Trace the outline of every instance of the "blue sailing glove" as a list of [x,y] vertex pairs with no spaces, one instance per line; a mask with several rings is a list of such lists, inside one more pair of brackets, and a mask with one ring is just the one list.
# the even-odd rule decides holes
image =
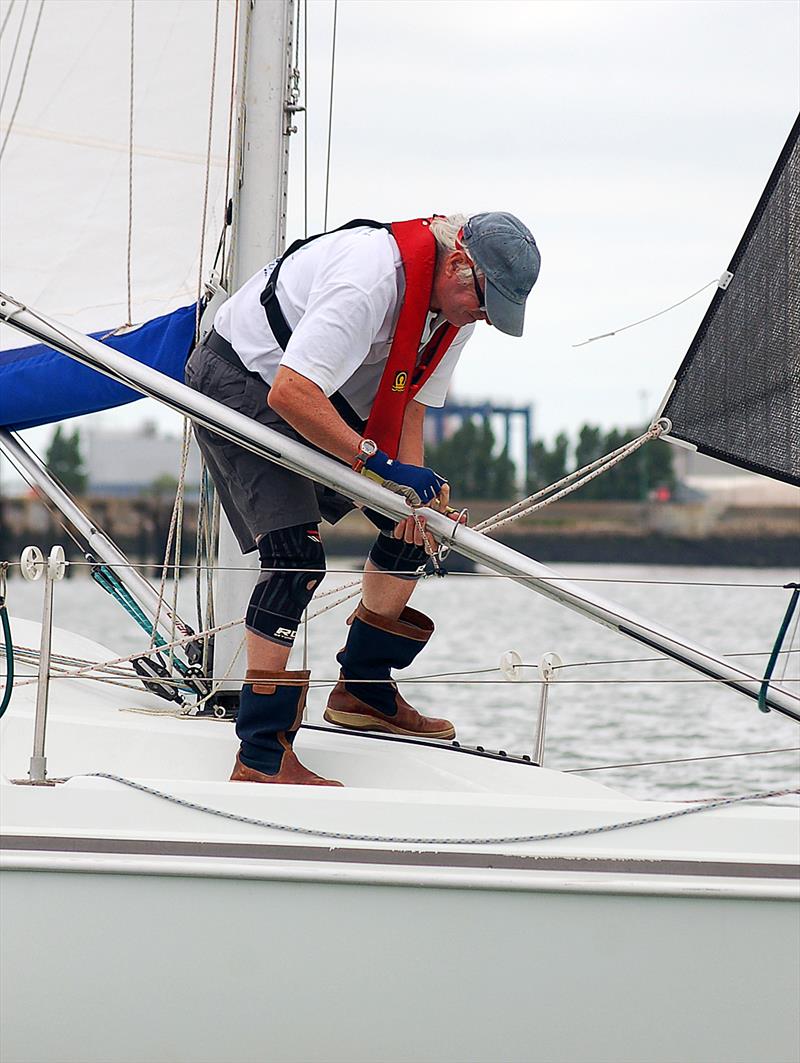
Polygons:
[[366,459],[359,471],[387,488],[406,497],[412,506],[418,506],[426,504],[434,499],[447,481],[432,469],[399,462],[388,457],[386,453],[378,449],[375,454]]

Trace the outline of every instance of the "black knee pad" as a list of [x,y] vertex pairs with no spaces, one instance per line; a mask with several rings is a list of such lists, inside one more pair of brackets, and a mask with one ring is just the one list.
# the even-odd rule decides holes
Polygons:
[[251,597],[245,619],[246,628],[270,641],[289,646],[293,644],[301,617],[325,573],[326,561],[317,523],[281,529],[264,535],[258,543],[262,572]]
[[413,580],[419,579],[423,573],[428,557],[424,548],[395,538],[390,534],[380,532],[370,552],[369,558],[373,565],[380,570],[393,575],[400,579]]

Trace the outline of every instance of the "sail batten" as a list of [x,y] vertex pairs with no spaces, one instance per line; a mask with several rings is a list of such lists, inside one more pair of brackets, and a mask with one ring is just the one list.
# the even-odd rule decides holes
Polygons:
[[727,288],[718,288],[677,373],[661,411],[673,425],[666,438],[690,444],[701,453],[800,487],[800,116],[794,124],[751,219],[727,269],[732,276]]

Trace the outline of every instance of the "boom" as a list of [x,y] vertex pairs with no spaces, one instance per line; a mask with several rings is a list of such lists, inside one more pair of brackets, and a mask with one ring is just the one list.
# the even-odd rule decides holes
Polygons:
[[[398,521],[408,516],[409,510],[404,498],[355,473],[345,465],[284,436],[162,374],[74,330],[42,315],[0,294],[0,320],[92,368],[122,382],[271,461],[314,479]],[[690,642],[653,621],[637,616],[559,577],[555,571],[432,510],[424,509],[427,525],[437,540],[446,543],[459,553],[634,640],[757,700],[761,683],[760,678],[718,657],[711,651]],[[765,704],[800,723],[800,698],[783,687],[770,686]]]

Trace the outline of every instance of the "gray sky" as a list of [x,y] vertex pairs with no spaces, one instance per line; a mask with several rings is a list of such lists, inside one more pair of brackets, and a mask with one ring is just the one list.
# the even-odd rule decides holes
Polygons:
[[[800,5],[788,0],[605,3],[402,0],[339,0],[329,225],[360,215],[392,220],[438,211],[502,209],[516,212],[533,230],[542,252],[542,273],[529,303],[525,337],[517,341],[480,325],[458,368],[453,392],[463,399],[534,403],[536,431],[548,437],[588,420],[606,425],[635,423],[654,410],[703,315],[712,290],[670,314],[617,337],[574,350],[572,344],[656,312],[721,274],[731,256],[792,123],[800,101]],[[129,5],[118,0],[47,0],[23,95],[2,165],[2,289],[87,331],[125,320],[128,156]],[[214,11],[211,0],[139,0],[137,7],[133,317],[141,320],[190,301],[197,282]],[[322,228],[332,2],[311,0],[309,10],[309,195],[311,232]],[[223,0],[207,247],[217,245],[222,197],[233,3]],[[293,144],[289,236],[303,234],[302,124]],[[135,424],[154,413],[149,401],[91,418],[94,424]],[[18,3],[1,43],[5,80],[22,3]],[[1,114],[4,127],[18,94],[19,55]],[[32,1],[19,50],[26,52],[37,4]],[[41,450],[52,428],[28,433]],[[4,329],[3,347],[24,343]]]

